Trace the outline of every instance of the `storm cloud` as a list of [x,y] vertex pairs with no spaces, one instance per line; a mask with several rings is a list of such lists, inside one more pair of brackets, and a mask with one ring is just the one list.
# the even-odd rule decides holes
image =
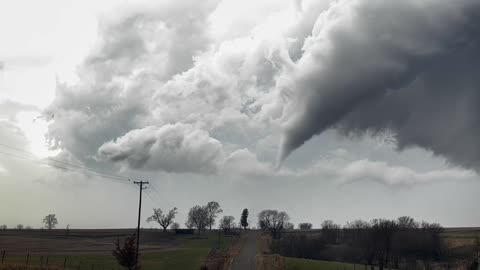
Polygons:
[[296,62],[291,73],[285,75],[293,77],[286,86],[295,95],[287,107],[286,128],[279,155],[280,160],[284,160],[291,152],[313,137],[329,129],[335,129],[346,135],[367,132],[373,134],[387,130],[392,133],[399,150],[415,145],[447,158],[449,162],[468,168],[480,169],[480,152],[476,146],[480,133],[479,104],[479,80],[480,2],[471,0],[451,1],[443,0],[429,1],[388,1],[352,0],[335,2],[317,19],[311,35],[305,41],[302,57]]
[[[451,1],[439,0],[389,2],[358,0],[326,1],[296,1],[290,10],[267,13],[267,17],[252,15],[257,20],[249,31],[215,35],[211,24],[223,8],[219,1],[173,3],[169,1],[151,5],[130,5],[100,19],[98,42],[78,68],[79,82],[71,85],[58,83],[55,100],[45,111],[45,116],[51,118],[48,136],[51,148],[66,150],[81,161],[94,163],[100,160],[124,165],[136,170],[143,168],[177,173],[196,172],[203,174],[221,171],[222,166],[241,175],[245,171],[242,162],[255,169],[257,175],[275,175],[272,167],[276,160],[283,161],[292,152],[314,136],[333,128],[343,135],[389,133],[398,150],[417,146],[447,158],[448,162],[477,170],[480,154],[473,146],[479,134],[477,85],[478,55],[478,25],[480,5],[472,0]],[[174,145],[160,145],[167,129],[185,144]],[[197,159],[193,162],[186,156],[196,157],[198,148],[204,150],[212,160]],[[191,143],[188,132],[198,135],[201,146]],[[164,160],[173,153],[176,159]]]

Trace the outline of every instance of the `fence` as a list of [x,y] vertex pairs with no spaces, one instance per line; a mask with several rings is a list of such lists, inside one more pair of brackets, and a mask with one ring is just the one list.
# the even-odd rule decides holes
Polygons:
[[53,255],[37,254],[27,251],[22,255],[17,253],[15,254],[9,254],[7,250],[0,250],[0,266],[5,265],[22,265],[43,267],[47,268],[52,268],[66,270],[120,270],[120,267],[112,257],[105,255],[106,256],[93,255],[65,256]]

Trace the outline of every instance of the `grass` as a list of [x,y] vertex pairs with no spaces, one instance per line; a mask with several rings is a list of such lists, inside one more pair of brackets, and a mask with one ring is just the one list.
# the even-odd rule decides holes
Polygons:
[[[364,270],[366,266],[358,264],[354,266],[354,264],[338,262],[334,262],[314,260],[294,258],[286,257],[286,270]],[[370,270],[370,267],[367,268]]]
[[[230,242],[231,237],[225,237],[221,236],[219,242],[218,235],[214,234],[198,237],[184,236],[178,236],[182,239],[182,244],[178,249],[160,252],[141,254],[141,262],[142,270],[167,269],[171,269],[198,270],[206,258],[212,248],[226,249]],[[49,266],[55,265],[63,268],[65,258],[67,258],[67,269],[84,270],[101,270],[122,269],[111,255],[53,255],[49,257]],[[8,256],[7,252],[4,264],[12,264],[25,265],[26,261],[26,256]],[[40,266],[42,259],[40,255],[31,254],[29,257],[29,266]],[[43,256],[43,266],[46,262],[46,256]]]
[[0,265],[0,270],[61,270],[62,268],[55,267],[51,267],[45,268],[37,266],[16,265],[15,265]]

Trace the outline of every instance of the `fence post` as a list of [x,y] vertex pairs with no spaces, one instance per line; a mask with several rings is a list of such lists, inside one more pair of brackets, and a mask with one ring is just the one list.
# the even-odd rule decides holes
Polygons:
[[44,266],[43,265],[43,256],[40,256],[40,267]]
[[48,267],[49,260],[49,256],[47,254],[46,261],[46,267]]
[[29,263],[29,252],[27,252],[26,263],[27,266]]
[[65,269],[66,268],[67,258],[66,256],[64,260],[63,269]]
[[79,262],[78,267],[77,269],[80,270],[81,262]]
[[94,270],[94,264],[91,265],[91,270]]
[[3,264],[5,256],[6,250],[3,250],[1,264]]

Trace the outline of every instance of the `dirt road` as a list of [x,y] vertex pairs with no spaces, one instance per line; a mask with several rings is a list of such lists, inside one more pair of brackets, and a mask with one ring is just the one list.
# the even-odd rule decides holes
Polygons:
[[245,241],[242,247],[239,255],[234,260],[232,266],[232,270],[256,270],[256,256],[258,252],[257,240],[259,233],[255,231],[249,231],[247,233]]

